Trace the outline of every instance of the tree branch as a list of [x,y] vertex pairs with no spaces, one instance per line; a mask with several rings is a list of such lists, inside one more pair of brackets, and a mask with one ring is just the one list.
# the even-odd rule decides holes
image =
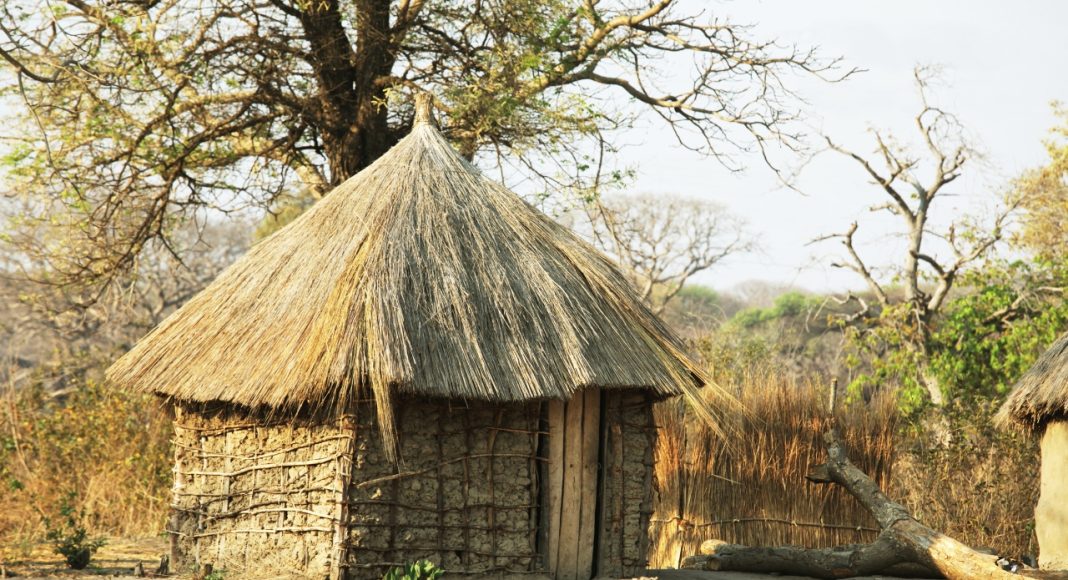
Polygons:
[[843,487],[874,516],[882,530],[877,542],[867,545],[846,546],[829,549],[809,549],[792,547],[764,548],[721,544],[711,546],[707,555],[690,557],[683,561],[683,567],[711,570],[731,570],[773,573],[802,574],[819,578],[837,578],[887,572],[892,567],[903,564],[920,565],[910,571],[921,573],[934,571],[946,578],[957,580],[1009,580],[1020,574],[1035,578],[1068,579],[1068,573],[1039,571],[994,555],[978,552],[954,539],[929,528],[914,519],[905,507],[889,499],[868,476],[849,461],[842,442],[836,431],[832,430],[824,435],[828,456],[827,462],[814,468],[806,478],[816,484],[834,483]]

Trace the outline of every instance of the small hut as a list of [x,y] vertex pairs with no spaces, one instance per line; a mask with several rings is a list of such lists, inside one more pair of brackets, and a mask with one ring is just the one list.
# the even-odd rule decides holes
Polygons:
[[1032,368],[1020,379],[998,413],[996,420],[999,426],[1016,425],[1040,435],[1041,464],[1040,477],[1040,496],[1035,509],[1036,534],[1039,546],[1039,561],[1041,569],[1068,570],[1068,333],[1058,339],[1036,362]]
[[240,574],[290,573],[305,577],[380,578],[388,569],[426,558],[454,574],[536,575],[564,578],[633,575],[645,567],[653,489],[654,400],[679,394],[691,396],[706,382],[679,342],[640,301],[627,280],[607,258],[462,159],[437,130],[424,99],[409,135],[368,168],[340,185],[298,219],[261,242],[109,368],[109,379],[119,387],[161,395],[175,412],[173,510],[169,526],[173,563],[184,568],[208,565]]

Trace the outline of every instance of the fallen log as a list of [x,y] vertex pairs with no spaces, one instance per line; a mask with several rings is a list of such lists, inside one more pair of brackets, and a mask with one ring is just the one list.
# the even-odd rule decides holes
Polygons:
[[769,547],[754,547],[721,543],[708,553],[688,558],[683,563],[683,568],[719,571],[743,571],[761,573],[786,573],[824,579],[832,579],[880,574],[908,578],[941,578],[938,572],[918,564],[903,563],[898,548],[885,538],[881,537],[872,544],[850,545],[819,549],[808,549],[791,546]]
[[752,547],[720,543],[702,551],[711,552],[683,560],[683,568],[793,574],[830,579],[877,574],[933,578],[942,577],[952,580],[1010,580],[1021,576],[1054,580],[1068,580],[1068,572],[1039,571],[1016,563],[1013,571],[1006,570],[1008,563],[996,555],[981,552],[924,525],[912,517],[905,507],[889,499],[867,475],[849,461],[837,432],[833,430],[824,435],[828,453],[828,462],[814,468],[806,478],[815,484],[839,484],[872,513],[882,532],[874,543],[821,549],[810,549],[790,546],[776,547]]

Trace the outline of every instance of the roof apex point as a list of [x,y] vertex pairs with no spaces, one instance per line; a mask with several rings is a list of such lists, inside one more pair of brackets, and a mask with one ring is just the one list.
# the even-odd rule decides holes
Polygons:
[[417,92],[414,97],[415,116],[413,125],[428,124],[436,127],[436,123],[433,114],[433,105],[434,99],[433,95],[427,92]]

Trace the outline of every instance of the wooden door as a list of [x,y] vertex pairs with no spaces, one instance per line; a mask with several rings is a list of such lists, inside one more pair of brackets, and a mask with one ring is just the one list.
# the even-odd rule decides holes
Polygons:
[[599,455],[601,434],[600,389],[590,388],[576,394],[569,402],[551,401],[548,407],[549,438],[547,491],[548,527],[546,552],[548,573],[553,577],[562,580],[589,580],[595,573],[595,545],[598,525]]

